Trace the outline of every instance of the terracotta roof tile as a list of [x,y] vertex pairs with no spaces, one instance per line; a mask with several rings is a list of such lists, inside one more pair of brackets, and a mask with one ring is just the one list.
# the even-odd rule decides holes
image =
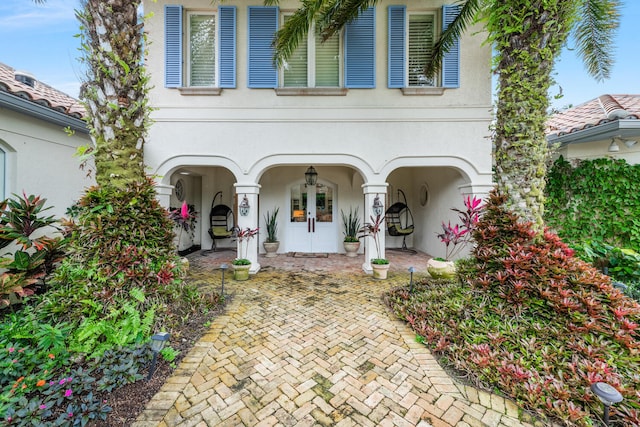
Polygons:
[[563,135],[620,119],[640,119],[640,94],[614,95],[610,95],[606,94],[599,97],[567,110],[553,115],[547,121],[547,135]]
[[85,114],[85,108],[78,100],[36,79],[33,87],[15,79],[16,70],[9,66],[0,62],[0,91],[7,92],[63,113],[76,118],[82,118]]

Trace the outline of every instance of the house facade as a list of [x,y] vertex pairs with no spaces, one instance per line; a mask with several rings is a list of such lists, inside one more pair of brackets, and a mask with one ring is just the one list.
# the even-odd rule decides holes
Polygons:
[[[344,252],[341,213],[357,208],[363,221],[370,219],[375,198],[387,208],[397,202],[406,202],[413,218],[414,231],[406,237],[407,246],[438,256],[444,256],[444,248],[436,236],[442,221],[457,219],[449,209],[462,206],[463,196],[486,194],[492,186],[490,126],[491,116],[490,47],[483,44],[485,36],[472,28],[455,45],[444,60],[441,73],[435,77],[423,76],[423,63],[438,35],[455,16],[457,8],[437,0],[402,2],[381,1],[345,27],[342,32],[322,44],[313,29],[282,68],[273,66],[272,35],[299,7],[296,1],[281,1],[278,6],[265,6],[260,1],[144,1],[148,39],[147,65],[152,79],[151,101],[153,122],[145,147],[145,161],[157,178],[160,201],[166,206],[177,206],[185,200],[200,213],[194,242],[205,248],[211,247],[209,213],[213,204],[231,206],[235,225],[265,230],[264,214],[278,207],[279,252]],[[384,255],[384,249],[402,246],[402,236],[381,235],[381,254],[377,254],[370,238],[363,241],[364,269],[370,271],[369,259]],[[251,259],[253,273],[260,268],[258,256],[267,233],[262,232],[237,256]],[[318,175],[315,184],[307,184],[305,176],[312,166]],[[218,247],[237,245],[229,239],[216,242]],[[237,209],[244,200],[249,209]]]
[[640,98],[640,94],[627,94],[615,95],[605,94],[578,105],[552,115],[547,122],[547,140],[555,149],[556,155],[561,155],[568,161],[606,157],[623,159],[630,164],[640,164]]
[[[30,74],[15,69],[0,62],[0,201],[15,194],[38,195],[47,199],[48,215],[63,216],[68,208],[81,197],[86,187],[94,184],[94,180],[87,175],[87,170],[80,170],[80,161],[75,155],[78,147],[92,143],[83,118],[85,113],[84,107],[75,99],[40,81]],[[70,129],[74,133],[69,135],[65,129]]]

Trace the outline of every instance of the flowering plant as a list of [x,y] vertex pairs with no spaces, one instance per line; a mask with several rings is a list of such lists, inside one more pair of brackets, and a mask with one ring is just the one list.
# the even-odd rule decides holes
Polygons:
[[436,236],[445,244],[446,250],[445,254],[446,260],[450,260],[460,252],[472,239],[472,231],[479,220],[483,207],[482,200],[475,197],[468,196],[464,201],[465,210],[453,208],[452,210],[459,213],[460,224],[456,224],[452,226],[450,221],[446,224],[442,223],[443,232]]
[[173,220],[176,226],[180,227],[181,231],[189,231],[193,234],[195,230],[195,225],[197,221],[197,213],[193,205],[188,205],[185,200],[180,208],[174,208],[170,209],[169,214],[169,218]]
[[382,225],[386,217],[379,215],[375,216],[377,217],[370,216],[371,222],[366,222],[363,226],[359,231],[360,233],[359,238],[366,237],[368,236],[373,238],[376,249],[377,254],[377,258],[373,258],[371,261],[372,264],[389,264],[389,261],[381,256],[380,244],[378,238],[380,233],[382,229]]
[[232,264],[237,265],[247,265],[251,264],[251,261],[247,259],[248,253],[249,240],[250,240],[258,234],[259,228],[251,229],[248,226],[245,230],[238,227],[235,227],[235,234],[240,246],[240,254],[242,254],[242,250],[243,242],[246,241],[244,253],[244,258],[237,258],[232,261]]

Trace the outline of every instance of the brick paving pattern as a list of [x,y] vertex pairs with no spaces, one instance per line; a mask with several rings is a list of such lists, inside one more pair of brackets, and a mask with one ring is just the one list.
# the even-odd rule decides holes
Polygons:
[[[182,361],[174,373],[149,403],[134,426],[394,426],[530,426],[518,420],[518,409],[511,401],[455,382],[438,364],[427,348],[415,341],[415,335],[403,322],[396,320],[379,298],[384,291],[408,283],[407,266],[426,264],[426,255],[389,254],[393,267],[387,281],[376,281],[361,271],[362,257],[354,259],[332,254],[329,258],[301,259],[280,255],[274,259],[259,259],[264,269],[245,282],[226,281],[226,288],[232,299],[224,313],[214,320],[209,330]],[[214,269],[234,254],[228,251],[202,256],[198,254],[190,256],[192,267],[211,269],[212,275],[220,276]]]

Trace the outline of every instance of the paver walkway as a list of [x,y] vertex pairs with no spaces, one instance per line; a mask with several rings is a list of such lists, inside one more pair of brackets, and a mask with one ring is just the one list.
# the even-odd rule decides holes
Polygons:
[[[513,403],[473,388],[457,385],[441,368],[424,346],[415,342],[415,336],[405,324],[395,319],[382,302],[380,296],[385,290],[408,282],[408,273],[394,272],[387,281],[375,281],[365,274],[324,271],[292,271],[271,268],[267,267],[247,282],[228,281],[226,288],[233,297],[224,314],[215,319],[210,329],[183,360],[173,375],[151,401],[133,426],[399,426],[505,426],[530,425],[518,421],[518,409]],[[312,266],[320,261],[305,260]]]

